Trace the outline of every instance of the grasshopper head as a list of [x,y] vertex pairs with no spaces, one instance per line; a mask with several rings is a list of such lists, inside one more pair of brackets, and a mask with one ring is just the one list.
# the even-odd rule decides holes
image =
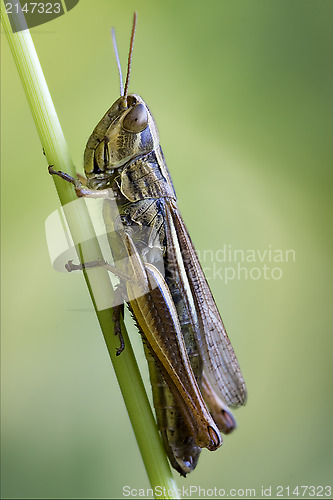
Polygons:
[[157,128],[154,120],[147,106],[141,97],[135,94],[129,94],[129,95],[118,98],[98,124],[94,130],[87,143],[84,155],[84,166],[86,175],[88,180],[101,185],[105,185],[108,179],[114,170],[136,157],[148,153],[154,149],[159,145],[159,138]]
[[106,187],[114,170],[137,157],[149,153],[159,145],[158,131],[154,120],[147,106],[141,97],[136,94],[128,94],[128,88],[137,15],[135,11],[134,15],[128,61],[126,82],[124,88],[118,51],[116,42],[114,29],[112,29],[113,42],[120,80],[120,91],[121,97],[117,99],[98,124],[94,130],[87,143],[84,155],[84,167],[90,188],[98,189]]

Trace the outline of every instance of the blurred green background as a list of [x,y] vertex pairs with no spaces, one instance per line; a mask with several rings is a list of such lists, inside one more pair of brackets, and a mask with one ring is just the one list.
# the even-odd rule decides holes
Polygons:
[[[332,292],[332,194],[332,93],[333,3],[329,1],[209,1],[127,2],[81,0],[71,12],[31,31],[75,165],[81,170],[85,142],[102,115],[119,95],[117,72],[111,45],[110,27],[115,25],[122,62],[125,68],[133,10],[139,11],[130,89],[144,97],[159,126],[162,147],[176,188],[182,213],[197,248],[215,252],[231,244],[231,249],[295,250],[295,262],[265,264],[282,269],[282,279],[235,279],[228,282],[211,274],[210,283],[241,365],[248,388],[248,405],[235,412],[238,428],[215,454],[204,450],[197,469],[185,480],[175,475],[178,485],[208,488],[256,488],[256,496],[261,498],[261,487],[277,486],[324,485],[332,483]],[[143,466],[82,276],[55,272],[50,265],[44,232],[45,218],[59,206],[30,112],[5,37],[2,32],[2,381],[2,498],[120,498],[124,484],[136,488],[149,487]],[[145,381],[149,381],[138,333],[130,327]],[[221,263],[217,267],[237,267],[237,262]],[[258,262],[243,264],[249,269],[264,265]]]

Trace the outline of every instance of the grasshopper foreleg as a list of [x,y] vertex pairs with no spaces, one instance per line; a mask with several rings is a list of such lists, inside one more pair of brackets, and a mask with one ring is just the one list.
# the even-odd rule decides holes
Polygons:
[[68,174],[61,171],[57,171],[53,169],[53,165],[50,165],[48,168],[50,175],[56,175],[60,177],[67,182],[73,184],[77,197],[101,198],[111,198],[110,193],[112,192],[108,189],[100,190],[95,190],[86,188],[79,180],[74,178]]

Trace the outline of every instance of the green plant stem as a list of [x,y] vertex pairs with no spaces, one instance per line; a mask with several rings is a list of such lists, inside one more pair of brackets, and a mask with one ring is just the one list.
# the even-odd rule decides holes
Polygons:
[[[176,487],[161,441],[127,333],[123,324],[122,331],[126,347],[121,356],[116,357],[116,349],[119,345],[119,340],[114,334],[112,308],[101,310],[97,310],[95,297],[97,288],[98,293],[108,294],[112,301],[113,293],[110,281],[104,269],[95,269],[93,274],[84,273],[86,281],[106,344],[111,359],[133,428],[152,489],[161,487],[165,493],[158,498],[177,498]],[[56,169],[66,172],[75,177],[75,171],[55,109],[43,74],[29,30],[13,33],[5,9],[3,1],[1,1],[1,11],[2,23],[31,111],[48,163],[54,165]],[[83,252],[85,261],[102,257],[87,210],[83,208],[77,209],[73,202],[77,199],[73,187],[68,183],[53,175],[53,178],[61,204],[66,207],[71,206],[72,210],[65,212],[74,242],[89,241],[80,245],[80,252]]]

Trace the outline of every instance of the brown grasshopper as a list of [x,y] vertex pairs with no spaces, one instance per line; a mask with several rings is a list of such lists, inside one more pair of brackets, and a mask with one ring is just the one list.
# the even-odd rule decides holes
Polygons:
[[[191,240],[178,208],[176,194],[163,155],[155,122],[146,104],[138,94],[128,94],[128,87],[136,21],[135,13],[132,31],[125,88],[123,89],[119,59],[113,31],[114,46],[120,75],[120,95],[95,128],[87,143],[84,155],[85,185],[63,173],[50,169],[50,173],[58,175],[73,183],[78,196],[105,197],[103,213],[115,262],[126,254],[130,259],[119,269],[104,265],[121,278],[118,292],[122,293],[142,336],[148,362],[158,426],[171,464],[183,476],[195,469],[202,448],[216,450],[222,443],[220,432],[229,433],[237,426],[228,406],[236,407],[246,402],[246,389],[237,360]],[[119,315],[123,313],[123,305],[115,308],[115,324],[119,325]],[[112,197],[116,202],[118,214],[114,215],[109,201]],[[82,268],[87,262],[77,266],[69,265],[69,270]],[[116,233],[110,226],[121,226]],[[124,348],[122,342],[118,355]]]

